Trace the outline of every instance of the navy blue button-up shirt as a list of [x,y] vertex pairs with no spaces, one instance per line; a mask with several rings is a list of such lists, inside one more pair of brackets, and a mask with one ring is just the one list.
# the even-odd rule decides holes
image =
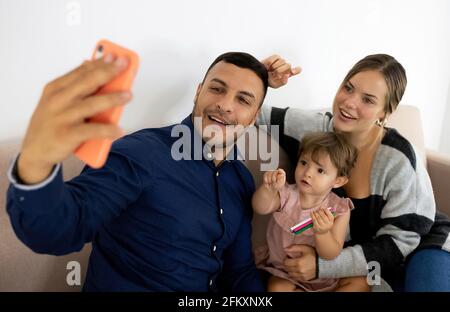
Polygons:
[[[202,158],[198,160],[176,160],[171,156],[172,145],[180,138],[171,136],[172,126],[162,128],[141,130],[114,142],[106,165],[100,169],[85,168],[79,176],[64,184],[60,168],[38,188],[26,187],[11,178],[12,182],[8,191],[7,208],[14,229],[19,239],[36,252],[60,255],[80,250],[86,242],[92,242],[92,248],[84,289],[88,291],[144,290],[159,291],[211,291],[222,290],[245,291],[264,291],[253,260],[251,241],[251,221],[252,217],[251,198],[254,191],[254,182],[247,168],[238,160],[225,161],[216,167],[213,161]],[[181,123],[191,130],[191,143],[196,136],[190,115]],[[194,150],[187,150],[189,155],[194,156]]]

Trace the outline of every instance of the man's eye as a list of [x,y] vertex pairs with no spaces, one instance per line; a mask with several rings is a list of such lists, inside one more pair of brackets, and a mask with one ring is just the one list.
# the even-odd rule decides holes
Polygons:
[[210,90],[214,92],[219,93],[221,91],[220,88],[216,87],[210,87]]
[[240,99],[239,97],[239,101],[242,103],[246,105],[250,105],[250,102],[246,100],[246,99],[241,97]]
[[348,85],[344,85],[344,89],[348,92],[351,91],[351,87]]

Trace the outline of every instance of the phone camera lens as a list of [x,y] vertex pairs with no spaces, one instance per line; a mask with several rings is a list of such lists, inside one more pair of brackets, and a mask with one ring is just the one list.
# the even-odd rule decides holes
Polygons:
[[97,48],[97,50],[95,54],[95,59],[101,59],[103,57],[103,53],[104,47],[101,45],[100,44]]

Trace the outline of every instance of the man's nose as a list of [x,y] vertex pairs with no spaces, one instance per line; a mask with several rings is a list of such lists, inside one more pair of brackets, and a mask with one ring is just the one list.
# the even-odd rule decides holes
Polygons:
[[218,108],[224,112],[229,113],[233,112],[234,103],[233,101],[234,97],[230,95],[227,95],[222,98],[217,103]]

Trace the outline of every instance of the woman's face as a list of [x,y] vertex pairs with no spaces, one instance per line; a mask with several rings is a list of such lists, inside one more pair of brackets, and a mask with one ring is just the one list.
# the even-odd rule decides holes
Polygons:
[[386,117],[385,108],[385,100],[387,92],[387,86],[383,76],[377,71],[369,70],[358,73],[349,79],[349,81],[345,81],[336,94],[333,105],[334,126],[336,130],[344,132],[366,132],[371,130],[377,120],[382,120]]

